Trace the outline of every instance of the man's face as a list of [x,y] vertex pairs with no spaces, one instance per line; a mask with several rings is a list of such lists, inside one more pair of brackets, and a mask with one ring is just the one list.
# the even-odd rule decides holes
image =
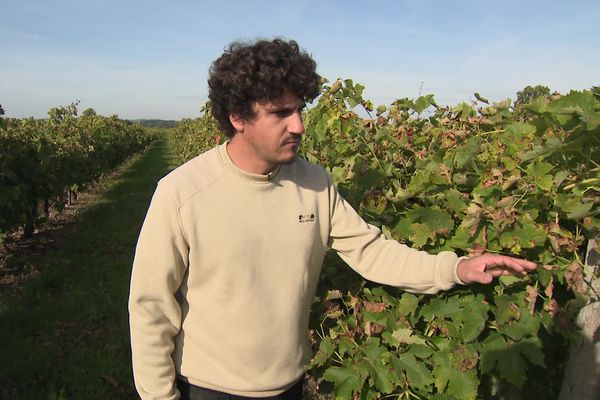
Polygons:
[[253,108],[257,116],[250,120],[238,120],[233,124],[237,131],[231,142],[239,141],[245,149],[243,163],[241,167],[251,172],[264,174],[270,172],[280,164],[288,164],[295,160],[301,141],[301,137],[304,132],[304,126],[302,121],[301,112],[305,105],[302,99],[286,91],[282,97],[272,102],[256,103]]

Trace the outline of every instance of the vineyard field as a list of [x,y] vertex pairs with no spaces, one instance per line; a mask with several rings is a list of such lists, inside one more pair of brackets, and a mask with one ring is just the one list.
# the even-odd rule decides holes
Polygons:
[[[575,321],[581,308],[598,296],[591,287],[600,274],[585,263],[589,242],[598,242],[600,231],[600,88],[492,102],[477,94],[472,102],[440,107],[432,94],[377,106],[363,97],[364,87],[349,79],[323,83],[320,97],[302,113],[305,126],[300,156],[327,169],[339,191],[367,222],[379,228],[383,235],[432,254],[449,250],[466,257],[487,252],[518,256],[538,263],[537,270],[525,277],[503,276],[490,285],[459,286],[434,296],[415,294],[364,280],[332,252],[327,253],[311,311],[309,338],[315,355],[307,366],[305,397],[312,399],[455,399],[558,399],[570,345],[582,340]],[[128,329],[127,301],[132,257],[142,221],[157,181],[173,168],[224,141],[207,102],[198,118],[180,120],[175,128],[154,130],[88,110],[79,115],[75,104],[50,110],[48,120],[0,118],[0,236],[19,228],[30,235],[49,210],[61,210],[75,195],[135,154],[140,155],[114,183],[107,183],[106,195],[44,257],[18,255],[23,269],[34,271],[21,287],[0,294],[0,355],[0,397],[69,399],[134,397]]]

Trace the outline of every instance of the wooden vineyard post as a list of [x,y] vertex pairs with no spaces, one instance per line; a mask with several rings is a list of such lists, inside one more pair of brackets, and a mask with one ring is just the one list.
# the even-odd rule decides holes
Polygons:
[[[595,278],[591,280],[592,290],[592,295],[589,302],[580,312],[577,323],[581,330],[582,338],[580,343],[571,345],[568,362],[561,390],[560,400],[600,400],[600,279]],[[597,240],[593,239],[588,242],[586,257],[586,266],[594,271],[594,275],[598,275],[600,268],[600,244]]]

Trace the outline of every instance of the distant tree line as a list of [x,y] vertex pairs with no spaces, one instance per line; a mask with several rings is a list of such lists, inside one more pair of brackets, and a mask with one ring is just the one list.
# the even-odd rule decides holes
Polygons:
[[139,119],[135,120],[131,120],[132,122],[137,123],[145,127],[152,128],[172,128],[176,127],[177,123],[177,121],[173,120],[151,119]]

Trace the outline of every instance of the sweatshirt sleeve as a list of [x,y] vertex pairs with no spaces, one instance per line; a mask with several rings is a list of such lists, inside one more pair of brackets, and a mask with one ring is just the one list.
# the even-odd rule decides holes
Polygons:
[[457,265],[460,260],[454,252],[443,251],[436,255],[413,249],[395,240],[386,239],[379,228],[365,222],[352,207],[339,194],[334,186],[330,184],[330,199],[331,227],[329,241],[329,246],[336,251],[345,262],[365,278],[378,283],[395,286],[407,291],[430,294],[449,289],[456,284],[461,282],[456,273]]
[[174,339],[181,327],[181,308],[175,297],[184,277],[188,261],[188,246],[182,232],[178,208],[160,182],[153,197],[141,230],[136,248],[131,279],[129,304],[131,344],[134,377],[136,388],[142,399],[179,399],[179,394],[175,386],[176,371],[171,356],[174,349]]

